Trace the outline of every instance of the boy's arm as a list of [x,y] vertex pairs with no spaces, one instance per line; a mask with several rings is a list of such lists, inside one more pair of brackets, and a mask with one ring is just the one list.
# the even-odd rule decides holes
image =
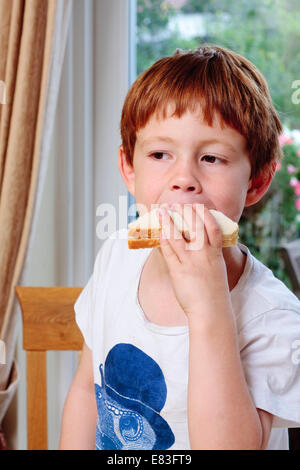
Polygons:
[[189,373],[188,396],[188,420],[191,449],[263,449],[267,445],[272,423],[272,415],[261,410],[255,408],[248,390],[241,363],[233,315],[231,308],[221,312],[206,312],[205,321],[199,316],[190,316],[189,321]]
[[80,362],[65,403],[62,419],[61,434],[59,448],[61,450],[81,450],[95,449],[95,442],[97,415],[97,409],[94,388],[94,383],[92,357],[92,353],[88,346],[84,343]]
[[262,439],[261,450],[265,450],[268,444],[269,439],[272,428],[273,419],[273,415],[266,411],[261,409],[257,409],[258,414],[260,419],[262,430]]
[[[202,206],[194,203],[193,207],[182,216],[194,234],[191,245],[187,246],[167,210],[159,216],[162,227],[160,238],[160,247],[168,268],[173,289],[178,302],[187,316],[189,327],[189,371],[188,394],[188,425],[191,449],[262,449],[267,440],[271,422],[268,416],[268,427],[263,426],[248,389],[241,362],[235,318],[232,306],[228,278],[228,267],[225,262],[223,250],[223,237],[220,227],[206,206]],[[182,206],[177,211],[183,213]]]

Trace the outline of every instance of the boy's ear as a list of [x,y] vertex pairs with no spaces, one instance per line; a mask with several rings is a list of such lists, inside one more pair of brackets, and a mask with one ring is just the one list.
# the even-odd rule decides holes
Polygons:
[[135,175],[133,165],[130,165],[127,160],[126,157],[122,144],[119,148],[118,155],[118,167],[125,184],[129,192],[134,196],[135,196]]
[[255,178],[250,179],[246,198],[245,203],[245,207],[251,206],[259,201],[267,191],[271,183],[275,173],[277,162],[273,161],[265,166],[259,173]]

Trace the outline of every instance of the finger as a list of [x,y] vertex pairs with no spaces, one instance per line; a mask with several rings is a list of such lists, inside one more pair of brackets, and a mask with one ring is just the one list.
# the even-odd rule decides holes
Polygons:
[[[193,204],[186,204],[182,205],[178,204],[174,204],[171,208],[177,211],[176,212],[180,213],[182,219],[187,226],[189,230],[189,237],[187,246],[187,250],[199,250],[203,247],[204,241],[204,228],[203,217],[201,218],[197,212],[193,209]],[[199,206],[202,206],[202,213],[203,211],[203,205],[199,203]]]
[[[205,206],[204,207],[204,215],[203,219],[209,245],[215,248],[222,248],[222,232],[217,222],[213,216]],[[199,214],[199,208],[195,208],[198,212]]]
[[162,207],[163,217],[163,223],[166,229],[167,227],[168,229],[168,233],[170,242],[175,248],[175,245],[179,249],[183,249],[184,247],[184,240],[183,235],[181,230],[182,228],[181,226],[177,227],[177,220],[175,224],[175,221],[173,219],[174,215],[173,214],[174,211],[170,211],[169,208]]
[[186,204],[183,205],[179,203],[173,203],[170,207],[172,214],[172,218],[175,217],[173,213],[177,213],[181,216],[176,219],[176,224],[177,228],[181,233],[182,236],[185,240],[190,241],[192,237],[193,233],[192,229],[193,225],[192,214],[193,214],[192,205]]
[[163,254],[166,260],[169,269],[175,269],[181,262],[180,258],[179,258],[177,253],[174,249],[173,245],[170,242],[170,224],[166,224],[165,220],[166,216],[162,209],[158,211],[159,220],[161,225],[160,240],[160,247]]
[[201,240],[202,244],[207,246],[209,244],[209,240],[205,224],[205,205],[203,204],[195,203],[197,204],[193,204],[193,210],[195,213],[199,222],[199,219],[202,223],[198,222],[201,227],[201,233],[200,231]]
[[[178,248],[179,252],[179,256],[183,262],[184,258],[184,254],[188,251],[192,249],[198,249],[198,246],[191,248],[191,235],[192,231],[190,228],[191,222],[189,223],[184,220],[182,213],[182,206],[178,205],[173,205],[173,210],[169,213],[171,224],[172,230],[174,226],[174,236],[175,240],[177,240],[176,244],[176,248]],[[180,218],[175,219],[174,212],[180,214]],[[178,206],[178,210],[174,210],[174,206]],[[190,208],[192,212],[192,207],[190,204]],[[174,222],[173,217],[177,223]],[[191,218],[191,213],[190,216]]]

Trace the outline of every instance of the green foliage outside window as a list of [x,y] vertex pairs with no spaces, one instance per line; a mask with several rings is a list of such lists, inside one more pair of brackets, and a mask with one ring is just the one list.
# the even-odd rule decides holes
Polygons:
[[[217,44],[231,49],[245,56],[255,64],[267,79],[273,101],[283,123],[290,128],[300,128],[300,107],[292,103],[291,96],[293,91],[292,85],[295,80],[300,80],[300,2],[296,0],[240,0],[236,2],[229,0],[188,0],[179,8],[174,8],[175,0],[137,0],[137,71],[138,75],[161,57],[173,54],[176,48],[193,49],[204,43]],[[174,30],[166,37],[169,21],[183,14],[199,14],[203,16],[204,32],[200,31],[198,35],[188,40]]]
[[250,249],[251,253],[259,259],[273,271],[274,275],[280,279],[291,289],[292,287],[289,277],[286,273],[285,268],[280,252],[280,248],[286,243],[300,237],[300,145],[296,145],[291,137],[289,138],[283,134],[281,137],[283,141],[282,146],[284,157],[281,163],[277,165],[277,170],[268,191],[258,203],[252,206],[245,208],[239,223],[240,227],[239,234],[240,242],[243,243]]

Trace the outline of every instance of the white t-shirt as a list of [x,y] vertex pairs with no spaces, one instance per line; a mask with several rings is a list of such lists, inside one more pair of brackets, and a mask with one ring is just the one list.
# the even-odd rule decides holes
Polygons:
[[[129,250],[125,230],[120,230],[106,239],[96,257],[93,273],[75,304],[76,320],[88,347],[92,350],[95,388],[98,413],[98,420],[96,432],[96,448],[112,450],[123,449],[160,449],[190,449],[187,416],[188,355],[189,347],[188,326],[165,327],[148,321],[138,301],[137,292],[142,269],[152,249]],[[300,303],[296,296],[266,267],[251,254],[246,246],[239,244],[240,249],[248,255],[243,274],[231,293],[232,306],[236,316],[241,359],[246,380],[255,406],[274,415],[273,426],[267,449],[288,449],[288,427],[300,427]]]

